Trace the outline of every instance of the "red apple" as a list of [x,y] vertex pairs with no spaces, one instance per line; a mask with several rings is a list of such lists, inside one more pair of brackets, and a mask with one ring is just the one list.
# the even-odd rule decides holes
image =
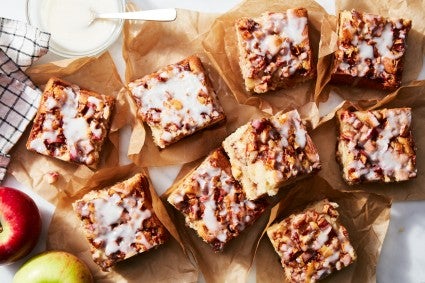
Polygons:
[[0,187],[0,264],[6,264],[14,262],[26,256],[35,246],[39,238],[41,230],[41,217],[37,206],[33,200],[26,194],[16,189],[5,187]]

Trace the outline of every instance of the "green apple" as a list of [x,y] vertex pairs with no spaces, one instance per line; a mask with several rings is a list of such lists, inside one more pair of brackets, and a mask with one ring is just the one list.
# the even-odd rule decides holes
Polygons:
[[93,279],[92,275],[86,264],[75,256],[69,253],[62,251],[48,251],[35,256],[27,261],[18,271],[14,276],[13,283],[40,283],[44,282],[55,283],[92,283]]

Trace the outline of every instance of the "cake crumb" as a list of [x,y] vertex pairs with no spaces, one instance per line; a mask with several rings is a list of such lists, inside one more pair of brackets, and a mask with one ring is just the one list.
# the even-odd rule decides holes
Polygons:
[[58,179],[60,175],[57,171],[53,171],[49,172],[44,175],[44,179],[47,183],[52,184],[54,184]]

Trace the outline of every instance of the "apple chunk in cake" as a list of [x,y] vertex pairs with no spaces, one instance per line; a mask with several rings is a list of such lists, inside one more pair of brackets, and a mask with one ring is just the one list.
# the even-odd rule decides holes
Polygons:
[[137,174],[129,179],[104,189],[89,192],[80,199],[73,203],[73,207],[76,214],[81,221],[81,225],[85,235],[89,242],[93,259],[103,270],[107,271],[118,262],[151,249],[165,242],[168,238],[168,233],[163,225],[159,220],[152,208],[151,197],[149,190],[149,182],[146,176],[141,174]]

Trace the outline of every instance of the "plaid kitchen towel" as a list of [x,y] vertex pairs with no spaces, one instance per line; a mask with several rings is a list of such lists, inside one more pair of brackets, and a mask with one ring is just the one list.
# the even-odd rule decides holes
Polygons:
[[4,18],[0,18],[0,48],[19,66],[24,70],[32,64],[36,60],[47,53],[49,44],[50,34],[39,30],[38,28],[31,26],[23,22]]
[[0,18],[0,183],[4,179],[10,159],[9,152],[19,139],[35,115],[37,110],[42,93],[31,81],[29,77],[24,73],[22,69],[28,67],[38,58],[47,53],[50,35],[26,24],[18,21]]

